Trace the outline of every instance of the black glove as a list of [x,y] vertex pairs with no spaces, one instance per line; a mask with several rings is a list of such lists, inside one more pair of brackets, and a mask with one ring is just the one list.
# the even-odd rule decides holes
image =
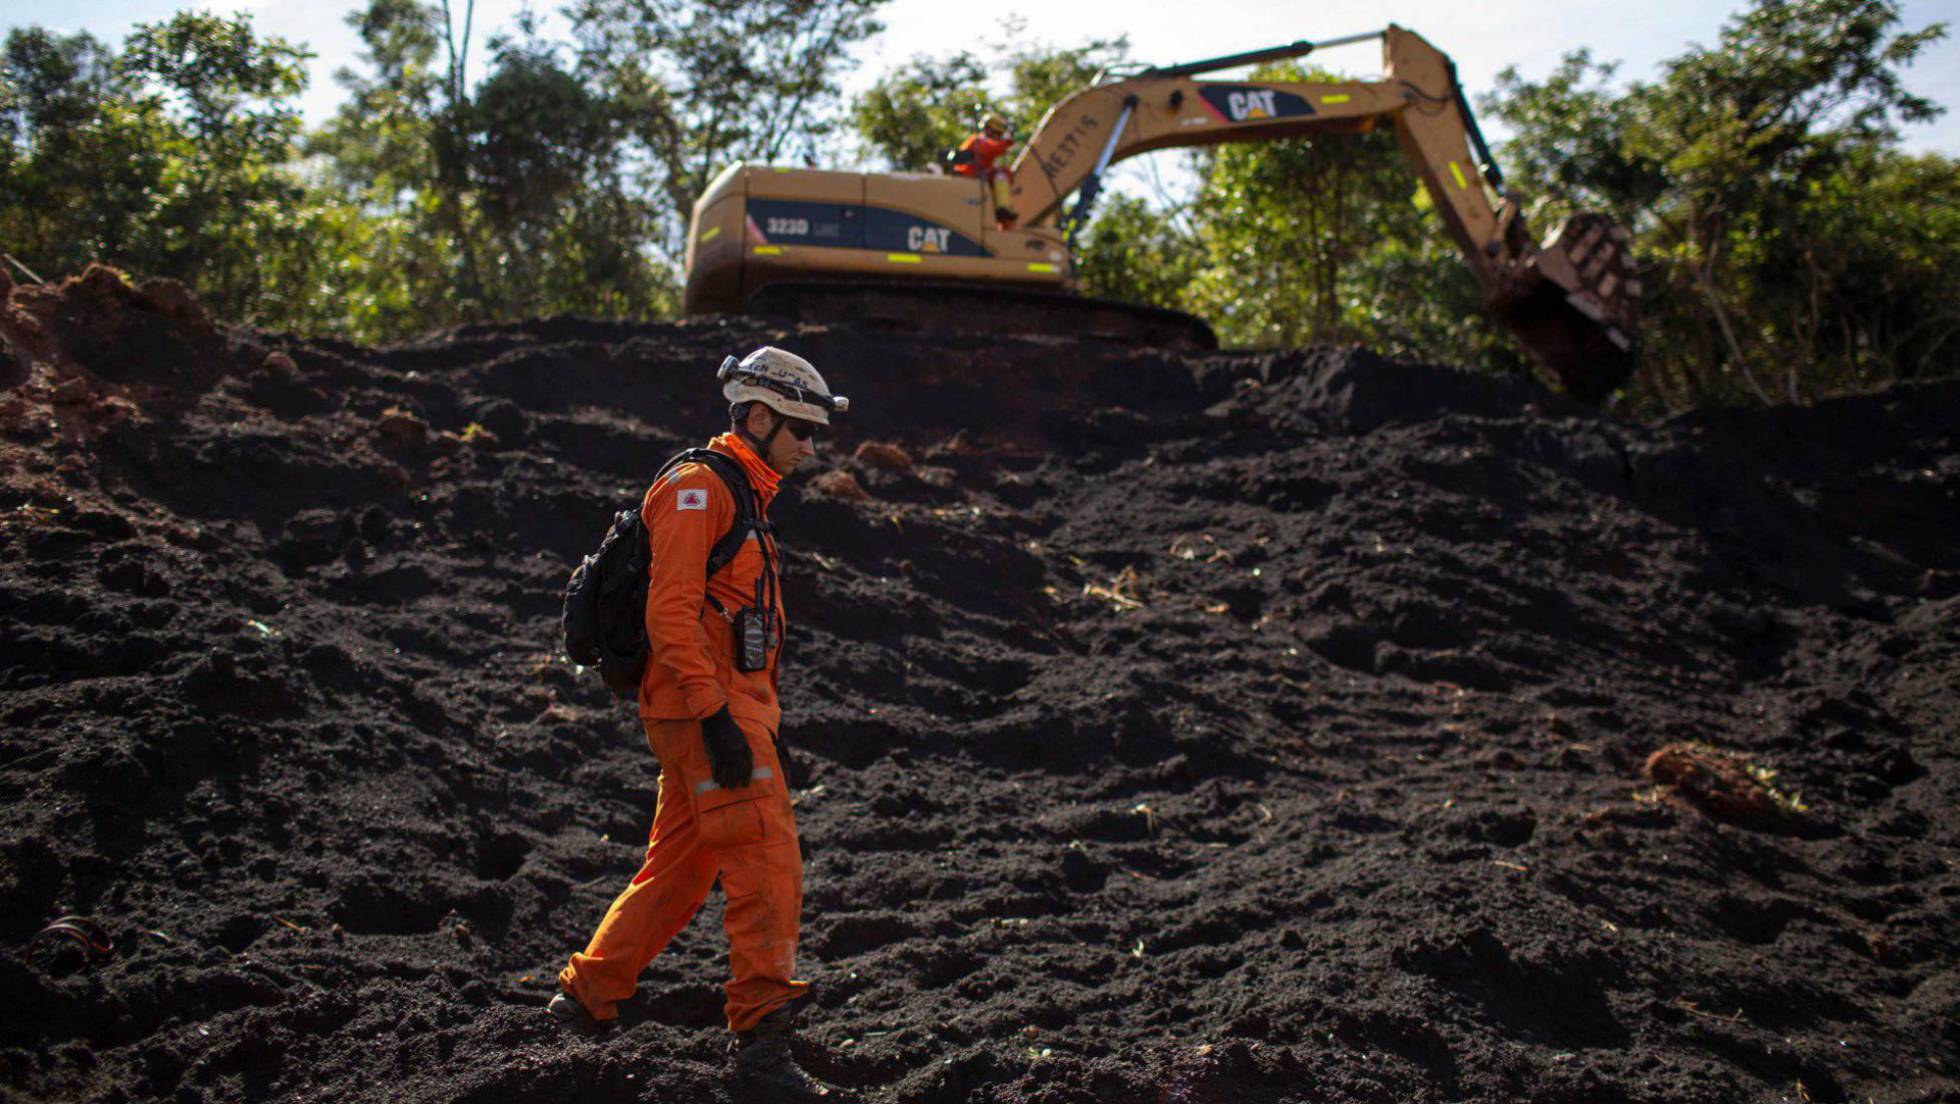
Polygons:
[[738,789],[750,783],[754,767],[753,755],[744,735],[725,706],[701,721],[703,741],[709,759],[712,779],[724,789]]

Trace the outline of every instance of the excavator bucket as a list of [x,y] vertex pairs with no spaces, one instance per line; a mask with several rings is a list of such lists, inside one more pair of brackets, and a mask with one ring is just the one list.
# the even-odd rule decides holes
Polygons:
[[1634,367],[1640,285],[1627,244],[1627,232],[1602,213],[1583,212],[1570,217],[1521,267],[1516,282],[1496,308],[1527,352],[1557,375],[1567,393],[1587,404],[1599,404],[1628,381]]

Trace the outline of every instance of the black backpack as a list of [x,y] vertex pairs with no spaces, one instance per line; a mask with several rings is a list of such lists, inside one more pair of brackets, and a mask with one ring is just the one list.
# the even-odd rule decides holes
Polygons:
[[[618,512],[595,554],[586,556],[570,577],[564,596],[562,623],[566,654],[579,666],[597,668],[606,685],[618,696],[637,695],[649,652],[645,621],[651,554],[649,537],[638,507]],[[728,487],[735,501],[736,520],[711,549],[705,566],[708,578],[732,561],[750,534],[766,532],[753,490],[738,462],[728,455],[703,448],[685,450],[665,463],[653,482],[657,483],[679,464],[698,461],[713,470]]]

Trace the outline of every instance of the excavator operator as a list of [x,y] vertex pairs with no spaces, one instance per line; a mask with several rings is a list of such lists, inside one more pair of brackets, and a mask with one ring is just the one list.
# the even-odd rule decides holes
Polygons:
[[[645,619],[650,648],[637,709],[660,768],[657,805],[643,866],[611,905],[583,953],[571,955],[548,1011],[574,1030],[595,1031],[617,1016],[617,1005],[635,992],[639,975],[700,909],[717,878],[723,886],[732,978],[726,984],[725,1017],[746,1099],[839,1099],[796,1065],[789,1051],[794,1022],[807,985],[794,976],[803,886],[800,850],[779,726],[777,671],[783,624],[775,539],[766,512],[782,480],[815,453],[815,436],[849,406],[801,356],[766,345],[739,361],[729,356],[718,373],[733,424],[706,447],[721,456],[682,462],[665,470],[644,497],[641,513],[652,548]],[[735,553],[710,573],[713,553],[739,522],[747,527]]]
[[994,199],[996,220],[1002,229],[1011,229],[1018,220],[1018,214],[1010,206],[1012,174],[1008,165],[995,163],[1002,159],[1013,144],[1006,119],[998,113],[990,112],[983,117],[979,131],[966,138],[958,148],[949,155],[952,172],[958,175],[980,178],[988,182]]

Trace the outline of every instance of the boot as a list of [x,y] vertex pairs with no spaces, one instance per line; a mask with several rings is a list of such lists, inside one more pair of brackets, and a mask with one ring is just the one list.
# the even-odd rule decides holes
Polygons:
[[996,208],[996,218],[998,227],[1003,230],[1012,230],[1018,222],[1018,213],[1009,207],[1001,206]]
[[753,1029],[736,1034],[734,1045],[735,1076],[755,1097],[758,1104],[773,1104],[777,1102],[840,1101],[848,1099],[846,1095],[808,1074],[797,1065],[792,1054],[796,1013],[793,1006],[785,1006],[764,1017]]
[[611,1021],[597,1021],[578,1000],[567,993],[560,992],[548,1003],[547,1010],[553,1020],[574,1033],[584,1035],[593,1035],[604,1031]]

